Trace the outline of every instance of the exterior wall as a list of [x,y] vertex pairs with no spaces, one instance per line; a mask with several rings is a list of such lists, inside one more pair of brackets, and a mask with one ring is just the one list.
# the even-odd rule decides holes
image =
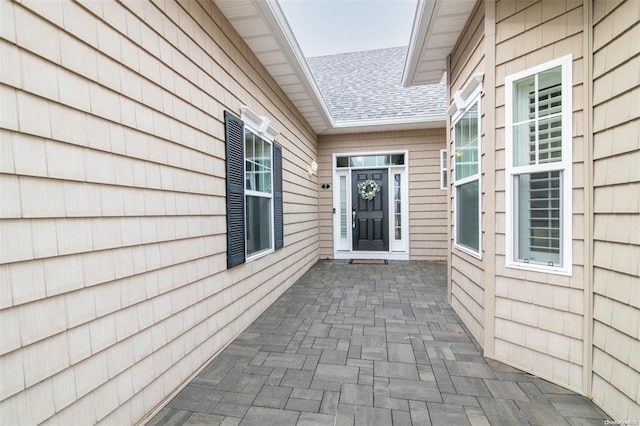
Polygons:
[[[0,417],[5,424],[37,424],[46,420],[63,424],[89,424],[102,420],[116,425],[139,422],[238,334],[319,258],[317,183],[307,175],[305,165],[317,156],[316,136],[211,1],[95,2],[1,1],[0,134],[0,326],[2,333],[0,340]],[[281,134],[275,139],[283,146],[284,172],[285,248],[254,261],[226,271],[225,175],[223,110],[239,113],[241,103],[270,118]]]
[[640,176],[640,102],[640,45],[640,2],[633,0],[595,1],[593,13],[593,56],[594,208],[594,251],[593,392],[594,400],[618,419],[627,420],[640,419]]
[[[584,339],[586,321],[584,317],[588,298],[586,290],[585,268],[589,261],[584,223],[588,220],[589,189],[587,184],[588,166],[584,161],[589,155],[584,135],[584,120],[586,116],[584,102],[586,89],[584,59],[583,6],[580,0],[558,2],[553,0],[518,2],[505,0],[495,2],[495,89],[496,103],[496,169],[495,192],[496,201],[495,270],[495,358],[582,393],[586,393],[584,369],[587,343]],[[572,277],[506,268],[505,201],[505,126],[505,77],[567,54],[573,54],[573,210]]]
[[[482,343],[484,339],[485,307],[485,262],[456,248],[454,242],[455,205],[453,179],[454,145],[451,137],[448,150],[449,158],[449,183],[448,196],[451,258],[448,276],[450,281],[451,305],[477,340]],[[455,92],[462,89],[476,73],[485,73],[484,16],[484,2],[478,2],[457,44],[451,53],[449,67],[449,99],[452,99]],[[493,173],[487,173],[484,163],[488,156],[493,155],[493,145],[487,141],[484,132],[487,127],[485,107],[486,94],[480,101],[481,123],[481,200],[480,198],[482,216],[481,223],[482,235],[480,252],[492,241],[486,242],[487,228],[488,222],[491,218],[483,208],[487,206],[486,176]],[[449,133],[453,133],[453,121],[449,120]]]
[[[447,256],[446,233],[446,191],[440,189],[440,151],[445,145],[445,129],[429,129],[404,131],[331,135],[322,135],[318,137],[319,153],[319,162],[318,179],[320,183],[332,183],[332,154],[337,153],[366,152],[377,152],[397,150],[407,150],[409,154],[409,218],[410,240],[409,244],[410,258],[414,260],[426,260],[445,261]],[[329,190],[319,190],[320,215],[320,255],[322,259],[333,258],[333,187]]]

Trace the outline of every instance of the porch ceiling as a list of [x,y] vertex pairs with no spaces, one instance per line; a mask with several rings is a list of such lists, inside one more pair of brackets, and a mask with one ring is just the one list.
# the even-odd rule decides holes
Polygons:
[[409,46],[409,51],[406,63],[402,82],[405,87],[437,83],[441,78],[446,69],[446,59],[456,43],[475,5],[478,0],[419,0],[418,7]]

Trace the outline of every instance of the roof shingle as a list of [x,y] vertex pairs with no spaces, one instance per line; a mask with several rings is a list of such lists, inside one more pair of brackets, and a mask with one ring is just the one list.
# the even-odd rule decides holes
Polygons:
[[308,63],[335,122],[345,122],[361,120],[404,118],[415,116],[427,116],[440,117],[446,115],[446,76],[437,84],[404,88],[401,83],[407,47],[395,47],[382,49],[306,58]]

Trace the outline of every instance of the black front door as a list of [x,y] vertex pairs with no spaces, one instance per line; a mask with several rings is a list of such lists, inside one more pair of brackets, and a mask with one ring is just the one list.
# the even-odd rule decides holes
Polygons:
[[[352,171],[352,204],[353,251],[388,251],[389,247],[388,236],[388,220],[386,216],[388,209],[388,190],[386,186],[388,181],[388,169],[369,169]],[[358,189],[358,185],[368,180],[374,181],[380,189],[371,200],[364,199]],[[364,190],[370,192],[371,186]]]

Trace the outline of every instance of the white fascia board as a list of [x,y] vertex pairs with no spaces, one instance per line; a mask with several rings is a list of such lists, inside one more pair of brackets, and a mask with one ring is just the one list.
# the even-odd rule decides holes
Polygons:
[[421,61],[422,56],[425,44],[434,23],[434,15],[440,0],[418,0],[408,51],[402,78],[402,87],[409,87],[414,85],[417,69]]
[[423,115],[421,116],[416,116],[401,118],[376,119],[366,120],[342,121],[336,122],[332,128],[320,134],[363,133],[401,130],[424,129],[429,128],[446,127],[447,115],[427,116]]
[[316,107],[323,113],[323,119],[329,127],[334,127],[334,121],[330,112],[299,45],[277,0],[255,1],[256,8],[265,19],[282,47],[285,53],[291,60],[291,64]]

